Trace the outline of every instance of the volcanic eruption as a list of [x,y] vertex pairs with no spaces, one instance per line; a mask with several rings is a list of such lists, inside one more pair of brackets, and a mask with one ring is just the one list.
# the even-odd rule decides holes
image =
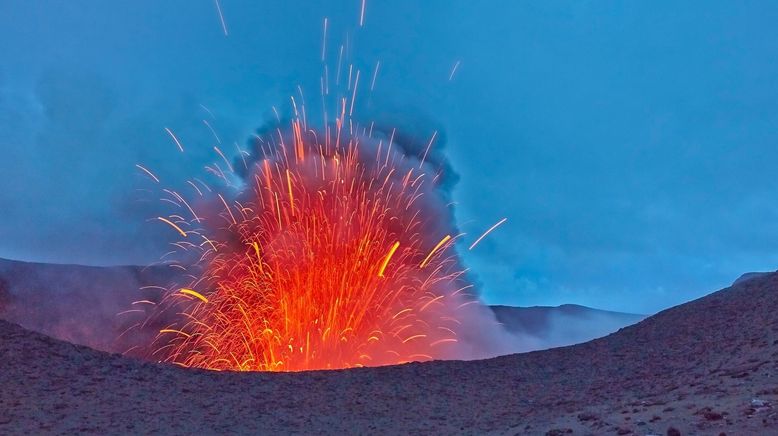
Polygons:
[[[516,348],[515,337],[507,341],[492,312],[480,303],[455,248],[461,236],[454,224],[450,188],[453,175],[449,163],[435,147],[443,142],[437,129],[420,141],[395,128],[385,128],[375,122],[363,123],[353,115],[357,106],[361,70],[352,64],[344,65],[344,44],[340,46],[332,94],[326,55],[328,20],[324,18],[321,73],[322,123],[312,126],[300,86],[298,100],[291,96],[291,116],[283,122],[274,107],[277,121],[256,132],[246,152],[238,147],[238,157],[232,160],[217,146],[212,147],[222,161],[205,168],[218,182],[210,185],[197,178],[188,181],[187,192],[163,188],[163,200],[175,209],[170,214],[155,218],[181,237],[165,262],[180,273],[175,283],[166,285],[162,301],[141,300],[134,303],[155,306],[145,326],[165,322],[151,351],[153,358],[184,366],[217,370],[260,371],[291,371],[384,365],[423,360],[484,357]],[[164,128],[181,153],[185,149],[173,131]],[[158,184],[159,180],[146,166],[137,167]],[[374,89],[379,63],[375,65],[369,89]],[[204,120],[217,142],[222,143],[212,126]],[[350,56],[347,37],[345,55]]]
[[448,164],[428,159],[436,134],[422,148],[399,142],[395,130],[387,132],[357,125],[349,116],[344,98],[336,122],[318,130],[308,127],[304,118],[296,117],[283,128],[267,129],[253,138],[250,153],[244,152],[225,172],[215,171],[226,182],[236,175],[242,176],[237,192],[192,184],[199,201],[187,202],[181,194],[167,189],[168,199],[182,211],[159,219],[183,237],[175,246],[197,262],[174,264],[188,280],[184,285],[170,288],[157,313],[178,313],[173,323],[160,331],[154,355],[183,366],[220,370],[289,371],[383,365],[422,360],[486,356],[495,353],[490,343],[500,331],[490,312],[480,305],[453,247],[459,236],[453,222],[448,192],[443,187]]

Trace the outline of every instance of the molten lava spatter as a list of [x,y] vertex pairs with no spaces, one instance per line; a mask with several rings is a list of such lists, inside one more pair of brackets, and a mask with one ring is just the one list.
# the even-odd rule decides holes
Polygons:
[[219,193],[206,212],[197,213],[177,193],[174,197],[191,216],[190,220],[176,215],[161,219],[185,237],[179,247],[202,252],[198,264],[186,270],[193,278],[186,287],[171,290],[167,304],[175,304],[185,320],[160,331],[161,353],[167,361],[186,366],[220,370],[254,370],[287,371],[381,365],[456,356],[461,314],[474,302],[453,249],[454,229],[438,214],[448,214],[446,201],[435,187],[441,171],[424,162],[425,156],[407,156],[393,144],[393,135],[379,139],[350,134],[341,121],[322,132],[306,131],[298,118],[291,123],[291,133],[256,139],[261,158],[252,163],[243,162],[246,176],[244,190],[232,199]]

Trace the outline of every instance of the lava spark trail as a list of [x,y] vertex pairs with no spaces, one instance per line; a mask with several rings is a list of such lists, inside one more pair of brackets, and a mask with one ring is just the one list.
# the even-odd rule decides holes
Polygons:
[[476,245],[490,233],[503,223],[507,221],[507,218],[504,218],[492,226],[487,230],[478,238],[477,238],[475,242],[469,246],[468,250],[472,250]]
[[228,31],[226,25],[226,24],[222,11],[219,1],[220,0],[214,0],[215,4],[218,14],[223,31],[224,35],[228,37]]
[[457,61],[454,65],[450,73],[448,80],[451,81],[452,81],[457,70],[460,65],[460,62],[462,61]]
[[181,152],[185,152],[181,143],[174,133],[169,128],[165,127],[165,130],[174,141],[177,146]]

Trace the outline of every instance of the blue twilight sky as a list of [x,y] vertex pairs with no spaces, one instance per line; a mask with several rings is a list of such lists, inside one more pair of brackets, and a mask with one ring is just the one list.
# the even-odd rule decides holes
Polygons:
[[[439,128],[445,132],[447,153],[461,178],[454,191],[461,230],[476,236],[504,216],[509,220],[471,253],[461,246],[467,265],[476,273],[486,302],[521,305],[576,303],[616,310],[648,313],[686,301],[728,284],[744,271],[776,269],[778,257],[778,3],[761,1],[545,1],[366,0],[365,27],[358,29],[361,1],[219,0],[229,34],[226,38],[213,0],[56,1],[0,0],[0,257],[95,264],[152,262],[167,250],[156,224],[146,222],[158,205],[138,201],[142,179],[134,165],[138,162],[154,168],[165,182],[189,176],[214,160],[203,104],[215,115],[212,124],[224,141],[244,143],[251,132],[272,116],[271,106],[286,107],[298,84],[313,101],[319,92],[323,17],[328,17],[328,58],[332,64],[338,44],[348,38],[352,61],[368,78],[380,59],[375,91],[361,100],[364,114],[395,119],[424,136]],[[173,128],[188,150],[181,158],[163,128]],[[461,62],[452,81],[448,77],[455,62]]]

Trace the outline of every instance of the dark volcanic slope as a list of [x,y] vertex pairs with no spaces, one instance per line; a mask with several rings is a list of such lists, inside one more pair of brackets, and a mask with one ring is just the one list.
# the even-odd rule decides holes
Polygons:
[[518,307],[498,305],[490,306],[498,322],[502,324],[510,333],[525,334],[542,339],[547,348],[554,346],[564,346],[583,342],[598,338],[614,332],[623,327],[637,323],[647,316],[641,315],[600,310],[573,304],[567,304],[554,307],[546,306]]
[[7,323],[0,323],[0,433],[83,432],[229,432],[368,432],[544,434],[553,429],[571,428],[577,434],[604,434],[609,433],[664,434],[671,425],[685,434],[778,434],[777,414],[767,402],[778,402],[778,274],[772,274],[747,281],[688,304],[669,309],[608,337],[576,346],[470,362],[439,362],[357,370],[287,374],[210,373],[141,363],[60,342]]
[[[140,310],[149,306],[132,305],[133,301],[144,299],[158,300],[159,291],[152,289],[141,291],[141,286],[169,284],[172,276],[170,268],[162,266],[148,267],[129,266],[101,267],[24,262],[0,259],[0,319],[17,323],[29,329],[75,343],[110,352],[123,352],[137,345],[148,342],[161,327],[155,326],[148,331],[132,330],[132,334],[123,334],[133,325],[147,319],[148,315]],[[131,309],[139,311],[116,315]]]

